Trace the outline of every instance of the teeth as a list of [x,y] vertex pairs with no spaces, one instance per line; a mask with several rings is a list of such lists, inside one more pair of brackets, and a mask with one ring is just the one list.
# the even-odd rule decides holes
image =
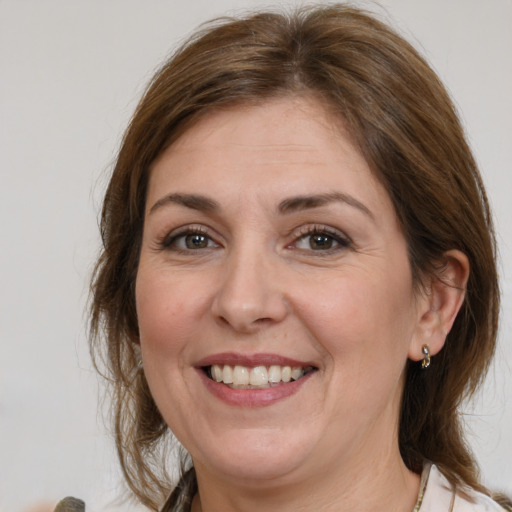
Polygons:
[[[222,370],[222,378],[221,380],[226,384],[232,384],[233,382],[233,369],[232,367],[228,365],[224,365],[223,369]],[[214,365],[214,367],[216,366],[220,369],[221,368],[216,365]]]
[[301,378],[304,374],[304,370],[302,368],[298,367],[293,367],[291,370],[291,377],[293,380],[297,380]]
[[235,386],[239,386],[248,385],[249,383],[249,372],[248,368],[241,366],[236,366],[234,367],[233,376],[233,383]]
[[249,384],[255,386],[260,386],[268,384],[268,372],[265,366],[259,366],[251,369],[249,379]]
[[281,371],[281,367],[276,365],[273,365],[269,367],[268,374],[268,382],[271,383],[279,383],[281,380],[281,376],[282,372]]
[[281,380],[286,383],[291,381],[291,368],[290,366],[286,366],[282,368],[282,373]]
[[210,373],[212,380],[229,385],[234,388],[240,388],[244,389],[251,388],[264,388],[282,383],[298,380],[313,369],[311,368],[296,367],[273,365],[267,367],[263,366],[247,367],[238,365],[234,366],[226,365],[212,365],[210,369]]
[[222,382],[223,380],[223,370],[217,365],[213,365],[212,368],[211,373],[213,380],[215,380],[217,382]]

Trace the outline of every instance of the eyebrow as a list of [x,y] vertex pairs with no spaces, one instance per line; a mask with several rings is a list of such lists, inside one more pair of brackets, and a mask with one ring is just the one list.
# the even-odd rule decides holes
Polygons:
[[[368,216],[373,220],[375,220],[373,213],[360,201],[350,195],[338,192],[313,195],[303,195],[288,198],[280,202],[277,209],[279,213],[284,214],[320,207],[335,202],[340,202],[356,208]],[[205,196],[196,194],[172,193],[161,198],[150,209],[149,214],[151,214],[156,210],[169,204],[176,204],[184,206],[191,209],[209,213],[220,210],[219,204],[214,200]]]
[[150,209],[149,214],[151,214],[156,210],[168,204],[176,204],[184,206],[191,209],[206,212],[213,212],[219,210],[219,204],[212,199],[201,195],[194,194],[172,193],[158,200]]
[[329,193],[314,195],[305,195],[288,198],[279,203],[278,211],[283,214],[291,213],[297,211],[320,207],[335,202],[340,202],[356,208],[368,216],[373,220],[376,220],[370,209],[357,199],[350,195],[338,192]]

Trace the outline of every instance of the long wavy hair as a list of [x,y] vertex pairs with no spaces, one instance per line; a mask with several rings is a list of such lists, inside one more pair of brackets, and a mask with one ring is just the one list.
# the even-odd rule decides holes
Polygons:
[[[159,155],[202,116],[217,109],[238,104],[259,103],[271,98],[305,94],[316,96],[334,116],[341,118],[375,175],[385,187],[393,203],[407,241],[414,282],[420,287],[422,276],[437,276],[437,264],[446,250],[458,249],[467,255],[471,269],[464,302],[443,348],[428,371],[421,372],[414,363],[407,366],[399,429],[399,447],[406,466],[419,474],[425,459],[435,462],[450,480],[482,490],[475,460],[465,441],[460,416],[460,404],[475,392],[485,375],[495,349],[499,306],[499,290],[495,261],[496,253],[493,225],[483,184],[455,109],[441,81],[415,49],[393,30],[367,12],[345,5],[327,5],[282,12],[263,12],[236,19],[224,18],[210,23],[179,48],[152,79],[125,133],[105,197],[101,218],[102,248],[92,282],[90,333],[92,350],[97,366],[108,379],[112,395],[115,442],[127,483],[142,503],[156,510],[173,487],[165,471],[168,441],[172,437],[154,402],[142,371],[138,371],[139,337],[134,295],[150,166]],[[197,489],[190,460],[172,500],[187,502]]]

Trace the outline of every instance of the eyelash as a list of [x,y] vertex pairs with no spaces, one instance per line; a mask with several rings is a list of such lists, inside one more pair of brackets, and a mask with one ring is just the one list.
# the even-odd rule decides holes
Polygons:
[[[305,226],[299,229],[294,241],[291,245],[298,250],[316,252],[319,256],[331,254],[352,247],[352,242],[349,237],[339,231],[329,227],[321,225],[314,225],[312,226]],[[311,237],[318,236],[327,238],[336,243],[336,247],[330,247],[326,249],[313,249],[311,246]],[[310,249],[303,249],[296,247],[299,242],[308,238],[310,238]]]
[[[195,227],[190,226],[182,228],[179,232],[167,235],[158,243],[160,249],[167,250],[173,250],[179,252],[187,252],[202,249],[200,248],[195,249],[178,247],[178,243],[181,239],[185,240],[189,236],[204,236],[207,240],[207,245],[212,242],[216,245],[218,245],[211,237],[206,229],[202,227]],[[204,247],[208,249],[212,247]]]
[[[319,256],[331,254],[352,247],[352,242],[349,237],[339,231],[329,227],[321,225],[310,225],[299,228],[293,235],[293,242],[286,247],[304,252],[315,252]],[[217,248],[220,245],[208,234],[208,230],[200,226],[186,226],[178,232],[167,235],[158,242],[159,249],[186,253],[212,248],[212,242]],[[297,247],[298,243],[314,236],[324,237],[337,245],[333,246],[335,247],[312,249],[310,240],[308,249]],[[181,240],[185,241],[188,236],[200,236],[205,237],[207,246],[203,247],[192,248],[180,247],[177,245]]]

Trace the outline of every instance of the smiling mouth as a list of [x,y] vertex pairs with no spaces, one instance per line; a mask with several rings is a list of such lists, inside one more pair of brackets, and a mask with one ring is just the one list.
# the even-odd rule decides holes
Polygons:
[[308,374],[317,370],[316,368],[311,366],[303,367],[297,367],[273,365],[267,366],[256,366],[252,367],[237,365],[222,365],[214,364],[214,365],[202,367],[208,378],[218,383],[224,384],[233,389],[265,389],[285,384],[299,380]]

